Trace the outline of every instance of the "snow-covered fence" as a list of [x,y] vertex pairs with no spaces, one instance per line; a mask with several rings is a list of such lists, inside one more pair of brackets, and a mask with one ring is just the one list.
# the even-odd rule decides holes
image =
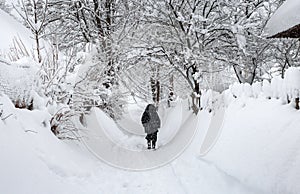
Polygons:
[[300,69],[295,67],[290,67],[286,72],[284,80],[280,77],[276,77],[272,78],[270,83],[267,79],[262,82],[256,82],[251,85],[247,83],[242,84],[238,83],[233,83],[235,84],[230,85],[229,89],[225,90],[221,94],[210,90],[204,91],[202,92],[201,101],[202,108],[212,110],[219,108],[220,106],[228,104],[228,101],[230,101],[230,98],[236,98],[247,97],[254,98],[263,97],[269,99],[274,98],[281,99],[283,103],[290,103],[290,102],[294,103],[295,108],[299,110],[300,85]]

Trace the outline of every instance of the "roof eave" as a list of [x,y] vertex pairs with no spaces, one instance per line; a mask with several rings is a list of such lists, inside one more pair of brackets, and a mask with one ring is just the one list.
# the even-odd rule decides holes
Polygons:
[[299,39],[300,37],[300,24],[297,24],[299,25],[294,25],[296,26],[292,27],[285,31],[277,33],[277,34],[270,36],[266,37],[269,39],[276,38],[292,38]]

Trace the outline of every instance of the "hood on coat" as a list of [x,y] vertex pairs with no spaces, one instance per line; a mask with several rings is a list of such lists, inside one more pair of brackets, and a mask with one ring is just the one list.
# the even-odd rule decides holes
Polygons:
[[156,112],[156,107],[152,104],[148,104],[146,108],[146,111],[150,113]]

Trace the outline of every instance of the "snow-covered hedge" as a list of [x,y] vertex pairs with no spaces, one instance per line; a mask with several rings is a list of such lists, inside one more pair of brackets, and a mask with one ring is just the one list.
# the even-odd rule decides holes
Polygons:
[[265,80],[262,82],[257,82],[252,85],[246,84],[248,83],[242,84],[235,84],[231,85],[229,89],[230,89],[231,93],[236,97],[246,96],[247,97],[255,97],[264,96],[268,98],[280,98],[285,101],[287,99],[298,98],[299,96],[300,84],[300,69],[295,67],[290,67],[286,72],[284,80],[283,78],[277,77],[272,78],[271,83],[269,81]]
[[[284,104],[288,103],[293,100],[299,98],[300,90],[300,69],[295,67],[290,67],[285,74],[285,78],[277,77],[272,78],[270,83],[268,80],[263,80],[263,82],[256,82],[251,85],[247,83],[242,84],[238,83],[233,83],[235,84],[230,85],[229,89],[224,91],[222,94],[215,92],[211,90],[203,91],[203,95],[201,97],[201,104],[202,108],[207,109],[216,109],[222,105],[229,105],[229,104],[233,98],[248,97],[254,98],[263,97],[269,99],[274,98],[281,99]],[[223,103],[221,102],[226,101]]]

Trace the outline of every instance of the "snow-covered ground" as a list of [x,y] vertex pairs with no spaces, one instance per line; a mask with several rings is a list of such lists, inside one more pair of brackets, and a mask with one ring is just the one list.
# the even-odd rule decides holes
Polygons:
[[228,108],[223,127],[222,132],[215,146],[204,158],[209,160],[232,176],[237,177],[243,183],[262,190],[267,193],[293,193],[295,194],[300,192],[300,186],[298,182],[300,179],[300,154],[299,150],[300,142],[300,123],[299,125],[300,112],[295,109],[290,105],[283,105],[281,100],[274,99],[270,100],[263,98],[254,99],[252,98],[240,98],[231,103]]
[[[145,171],[130,171],[112,167],[101,161],[80,142],[59,141],[50,131],[46,121],[49,115],[42,110],[29,111],[15,109],[6,96],[0,98],[2,112],[2,119],[11,114],[13,115],[0,122],[0,153],[1,157],[0,164],[0,193],[201,193],[252,193],[299,193],[300,189],[297,183],[300,175],[299,163],[300,159],[298,152],[300,134],[298,130],[299,114],[289,105],[284,105],[278,100],[268,100],[264,98],[255,99],[249,98],[239,98],[230,104],[226,111],[224,127],[216,144],[206,156],[202,158],[198,155],[205,134],[213,113],[202,111],[196,116],[189,114],[187,123],[182,123],[178,132],[193,128],[198,128],[192,142],[178,158],[159,168]],[[168,145],[149,153],[153,154],[148,159],[160,157],[172,150]],[[101,118],[103,122],[112,123],[109,119],[98,111],[94,111],[98,123]],[[142,160],[144,151],[140,151],[131,160],[132,164]],[[189,113],[184,102],[182,110],[176,110],[176,106],[167,111],[184,111],[183,115]],[[128,137],[134,138],[135,134],[127,132]],[[109,150],[111,147],[100,147],[104,150]],[[184,140],[180,135],[174,137]],[[101,138],[98,145],[102,145]],[[259,111],[263,114],[254,114]],[[127,141],[132,143],[138,141]],[[282,118],[282,114],[287,116]],[[120,129],[121,134],[124,129]],[[91,136],[85,138],[95,138]]]
[[8,14],[2,10],[0,8],[0,21],[2,30],[0,30],[0,43],[1,41],[0,50],[0,57],[1,55],[5,55],[9,52],[7,51],[17,52],[19,52],[15,50],[18,49],[22,48],[26,49],[29,55],[31,55],[32,50],[34,47],[34,40],[31,38],[32,36],[29,30],[19,22],[17,21]]
[[[274,78],[272,82],[256,83],[251,86],[247,84],[235,84],[221,95],[212,91],[204,92],[201,101],[205,108],[196,116],[191,113],[186,100],[178,100],[170,109],[160,105],[159,112],[162,124],[158,137],[158,151],[146,151],[143,129],[139,121],[147,103],[140,101],[131,101],[121,120],[115,122],[99,109],[93,109],[90,115],[86,115],[86,127],[78,124],[82,138],[78,141],[58,140],[49,129],[49,110],[36,106],[34,111],[16,109],[6,95],[0,95],[0,193],[18,194],[29,193],[89,194],[110,193],[168,193],[172,194],[181,193],[235,194],[284,193],[295,194],[300,193],[300,187],[297,183],[300,178],[300,138],[299,111],[295,110],[293,103],[287,105],[287,96],[291,100],[299,95],[299,69],[291,68],[287,72],[287,79]],[[23,58],[17,62],[6,64],[2,62],[0,78],[3,88],[7,85],[13,86],[8,91],[1,89],[8,94],[23,91],[25,82],[22,78],[26,78],[29,88],[33,78],[27,71],[35,72],[36,68],[28,58]],[[27,29],[0,9],[0,24],[5,30],[0,31],[0,40],[1,60],[13,46],[14,40],[21,40],[30,51],[34,44]],[[24,70],[17,66],[30,64]]]
[[[0,123],[0,152],[2,158],[0,162],[1,179],[0,193],[142,193],[195,193],[202,191],[205,193],[222,193],[227,190],[230,193],[248,193],[248,188],[243,186],[234,179],[228,176],[212,165],[201,160],[196,157],[196,152],[199,142],[193,143],[186,152],[176,160],[163,167],[147,171],[138,172],[122,170],[115,168],[109,166],[99,160],[92,154],[80,143],[59,141],[50,131],[48,127],[45,123],[49,116],[43,111],[34,111],[16,110],[6,97],[1,97],[2,108],[4,117],[10,114],[14,114]],[[206,112],[202,112],[198,118],[192,115],[190,126],[196,125],[199,118],[203,128],[207,127],[210,115]],[[139,161],[138,155],[133,161]],[[110,149],[104,146],[103,149]]]

